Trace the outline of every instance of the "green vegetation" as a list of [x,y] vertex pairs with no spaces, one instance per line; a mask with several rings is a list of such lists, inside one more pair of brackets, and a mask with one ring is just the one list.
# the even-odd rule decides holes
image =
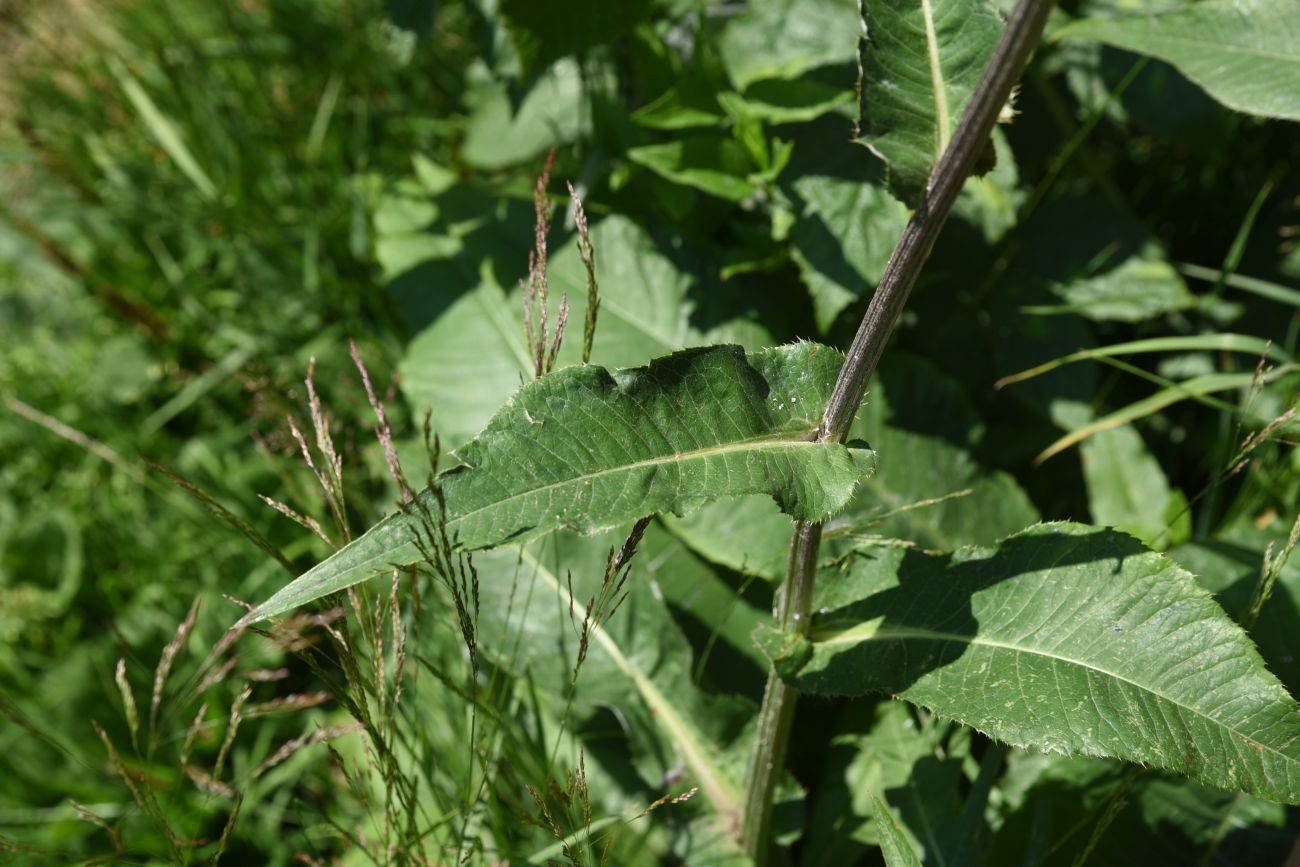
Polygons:
[[[1001,0],[685,0],[170,0],[0,2],[0,828],[5,863],[1079,865],[1284,863],[1300,830],[1300,556],[1300,247],[1300,14],[1291,0],[1070,0],[1054,10],[1011,102],[979,83],[1015,3]],[[884,356],[860,365],[863,405],[840,371],[861,319],[900,287],[889,261],[907,225],[942,225],[944,178],[961,188],[899,320],[883,318]],[[963,134],[962,112],[988,95],[989,136]],[[978,176],[950,170],[963,148]]]

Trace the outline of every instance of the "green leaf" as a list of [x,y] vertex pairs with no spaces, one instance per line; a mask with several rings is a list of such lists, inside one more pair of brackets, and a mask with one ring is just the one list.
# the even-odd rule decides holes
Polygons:
[[921,867],[921,863],[907,838],[895,820],[888,807],[873,792],[870,797],[880,832],[880,848],[887,867]]
[[525,74],[542,67],[562,57],[585,54],[595,47],[632,33],[639,24],[650,16],[653,0],[502,0],[498,8],[510,33]]
[[818,327],[825,333],[842,310],[872,290],[882,275],[891,253],[907,222],[907,210],[889,195],[880,183],[876,162],[859,153],[848,177],[816,174],[804,176],[793,182],[792,187],[806,205],[790,232],[791,254],[812,296]]
[[487,170],[502,168],[542,156],[548,149],[574,141],[590,129],[590,113],[586,106],[580,69],[573,60],[561,60],[541,74],[520,100],[512,100],[507,84],[493,79],[481,62],[472,65],[465,99],[471,111],[466,125],[464,141],[459,152],[466,165]]
[[755,636],[784,679],[803,692],[841,695],[886,692],[908,699],[1011,744],[1052,752],[1116,757],[1178,772],[1207,783],[1289,803],[1300,803],[1300,708],[1266,667],[1248,638],[1181,567],[1113,531],[1072,524],[1045,524],[1019,533],[992,549],[966,549],[947,558],[889,549],[864,549],[821,581],[809,639],[768,628]]
[[[897,809],[901,827],[911,830],[929,863],[956,865],[966,860],[958,830],[963,807],[959,795],[964,760],[968,758],[969,732],[899,701],[882,700],[868,716],[858,705],[847,708],[838,721],[810,813],[812,819],[806,835],[807,847],[801,863],[810,867],[832,867],[859,862],[868,849],[883,845],[883,815]],[[876,791],[887,805],[882,810],[873,805]]]
[[1054,35],[1062,39],[1091,39],[1167,61],[1226,106],[1244,113],[1300,121],[1300,6],[1290,0],[1208,0],[1185,8],[1140,16],[1084,19],[1066,26]]
[[792,80],[773,79],[755,82],[746,89],[743,96],[733,98],[743,103],[747,115],[773,124],[798,123],[808,122],[851,101],[853,93],[847,86],[837,87],[810,79],[803,78]]
[[[1274,556],[1284,549],[1288,538],[1285,526],[1273,532],[1259,529],[1252,521],[1243,520],[1225,528],[1211,538],[1180,545],[1170,550],[1168,555],[1197,576],[1200,584],[1215,595],[1216,599],[1233,619],[1242,620],[1247,616],[1255,589],[1260,580],[1265,554],[1271,545]],[[1300,630],[1300,556],[1293,553],[1282,568],[1271,597],[1250,629],[1251,636],[1270,668],[1293,694],[1300,691],[1300,654],[1296,654],[1296,636]]]
[[1076,314],[1095,321],[1138,322],[1171,312],[1191,308],[1197,303],[1182,278],[1166,258],[1161,244],[1145,224],[1100,197],[1060,197],[1041,209],[1025,231],[1025,253],[1021,258],[1021,266],[1061,303],[1024,305],[1022,311],[1040,314]]
[[752,0],[747,11],[728,22],[718,41],[718,47],[734,85],[740,92],[756,81],[776,78],[787,79],[796,78],[808,70],[828,65],[853,62],[854,45],[859,29],[852,5],[836,0]]
[[[452,446],[459,446],[475,435],[524,380],[532,376],[532,365],[525,346],[521,304],[517,287],[503,288],[499,261],[511,259],[511,249],[527,251],[528,234],[513,239],[501,228],[459,257],[400,277],[395,284],[410,308],[417,306],[415,299],[452,297],[410,344],[400,366],[402,389],[419,418],[431,411],[433,428]],[[710,343],[735,342],[752,349],[772,341],[765,331],[736,315],[745,308],[737,290],[719,288],[705,295],[691,272],[705,271],[705,266],[679,268],[645,230],[626,218],[615,214],[592,226],[601,304],[592,357],[608,367],[630,366],[683,348]],[[581,323],[587,305],[587,277],[573,240],[554,252],[550,265],[552,318],[566,292],[573,313],[569,324]],[[559,355],[560,365],[579,361],[582,335],[570,333]],[[708,317],[716,324],[706,329],[695,323],[704,313],[715,314]],[[456,298],[457,284],[474,288]],[[520,255],[518,269],[522,273],[527,259]]]
[[[738,346],[723,346],[684,351],[652,362],[648,367],[609,372],[597,366],[569,367],[523,386],[476,439],[455,453],[463,465],[447,471],[437,479],[446,499],[446,530],[461,547],[471,550],[524,541],[564,527],[590,533],[651,513],[690,510],[713,497],[766,492],[792,516],[821,520],[845,505],[857,484],[874,466],[873,451],[811,441],[842,360],[841,354],[816,344],[802,343],[747,354]],[[394,564],[419,560],[414,540],[421,516],[418,509],[390,517],[273,596],[245,619],[262,620],[355,584]],[[419,494],[425,508],[438,511],[431,492]]]
[[733,139],[715,135],[703,135],[632,148],[627,153],[628,159],[652,171],[664,179],[734,202],[739,202],[755,194],[757,188],[747,178],[753,168],[743,147]]
[[889,168],[890,190],[911,208],[918,204],[932,169],[952,135],[1000,33],[1003,21],[987,0],[865,0],[861,4],[866,34],[860,44],[860,107],[859,140],[881,156]]
[[1186,504],[1181,496],[1175,496],[1159,463],[1146,447],[1139,433],[1130,425],[1122,425],[1096,434],[1082,444],[1080,454],[1093,523],[1112,527],[1134,536],[1147,545],[1163,549],[1182,540],[1169,538],[1167,514],[1172,500]]
[[[849,506],[826,526],[824,550],[829,557],[846,548],[854,535],[865,533],[917,543],[928,549],[951,550],[967,544],[988,544],[1039,520],[1037,511],[1011,475],[982,466],[970,452],[983,437],[983,428],[960,386],[922,358],[895,352],[883,360],[867,400],[850,431],[850,437],[866,440],[884,459],[872,477],[864,480]],[[708,505],[685,518],[666,518],[668,525],[705,557],[740,571],[778,581],[785,573],[791,522],[769,502],[757,497]]]

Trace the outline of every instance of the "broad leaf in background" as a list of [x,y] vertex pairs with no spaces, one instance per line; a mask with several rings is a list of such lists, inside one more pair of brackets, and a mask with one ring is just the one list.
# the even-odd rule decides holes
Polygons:
[[793,192],[806,204],[790,231],[791,254],[812,296],[818,327],[825,333],[843,309],[871,291],[881,276],[907,220],[907,210],[882,187],[881,165],[859,151],[855,155],[848,144],[839,163],[844,175],[809,174],[792,182]]
[[[1139,772],[1104,760],[1013,751],[1007,757],[1007,770],[998,783],[998,826],[983,861],[989,864],[1033,864],[1045,867],[1074,867],[1089,850],[1087,862],[1115,867],[1148,867],[1152,851],[1159,851],[1162,862],[1184,864],[1276,864],[1284,862],[1295,836],[1285,831],[1286,807],[1249,796],[1209,789],[1192,781],[1159,772]],[[1099,839],[1087,831],[1080,833],[1081,821],[1100,828],[1104,816],[1108,821]]]
[[753,82],[775,78],[794,78],[808,70],[827,65],[852,63],[854,56],[854,43],[860,29],[852,5],[836,0],[751,0],[746,11],[728,22],[718,41],[718,48],[735,87],[742,92]]
[[793,79],[773,79],[754,82],[745,89],[743,96],[720,94],[726,102],[743,101],[745,113],[755,118],[774,124],[801,123],[811,121],[820,116],[852,101],[853,93],[849,86],[836,86],[809,78]]
[[595,47],[632,33],[641,22],[649,18],[653,5],[652,0],[501,0],[499,9],[512,38],[524,73],[528,74],[559,58],[574,55],[583,56]]
[[1171,490],[1167,479],[1157,460],[1146,447],[1139,433],[1129,424],[1097,432],[1080,446],[1080,454],[1093,522],[1131,534],[1147,545],[1162,550],[1186,540],[1191,530],[1186,500],[1181,493]]
[[507,83],[497,80],[483,63],[476,63],[471,67],[465,99],[470,112],[459,154],[467,165],[486,170],[500,169],[542,156],[551,148],[572,142],[589,132],[591,112],[587,108],[581,72],[577,63],[571,60],[561,60],[542,73],[531,85],[521,101],[513,101]]
[[1245,113],[1300,121],[1300,5],[1290,0],[1209,0],[1189,6],[1152,15],[1083,19],[1061,29],[1054,36],[1061,39],[1091,39],[1167,61],[1226,106]]
[[[864,481],[849,506],[826,526],[824,552],[829,556],[851,544],[853,535],[866,534],[914,542],[927,549],[950,550],[969,544],[990,544],[1039,520],[1033,504],[1011,475],[981,466],[971,454],[982,438],[983,428],[959,385],[922,358],[896,352],[885,357],[849,437],[865,439],[882,458],[875,474]],[[738,570],[778,581],[785,573],[791,522],[771,504],[757,498],[711,504],[683,518],[666,518],[668,525],[705,557]]]
[[[564,527],[590,533],[657,512],[690,510],[714,497],[767,492],[790,514],[805,519],[824,519],[847,503],[860,479],[875,467],[871,450],[813,442],[813,433],[844,356],[818,344],[800,343],[745,354],[737,345],[685,350],[642,367],[611,372],[596,366],[569,367],[522,386],[474,441],[456,452],[462,464],[438,476],[446,504],[446,532],[459,546],[471,550],[524,541]],[[418,561],[416,534],[428,512],[439,514],[432,492],[421,492],[418,504],[390,517],[294,581],[248,615],[247,621],[265,619],[355,584],[394,564]]]
[[733,138],[717,134],[702,134],[666,142],[635,147],[627,152],[627,158],[665,179],[734,202],[740,202],[755,194],[757,187],[747,178],[755,169],[742,145]]
[[889,169],[888,180],[891,191],[910,208],[918,204],[932,169],[950,139],[1000,33],[1003,21],[988,0],[865,0],[861,5],[866,33],[860,44],[860,114],[858,140],[882,157]]
[[860,706],[849,706],[841,716],[824,766],[823,781],[811,810],[812,822],[806,834],[807,848],[801,863],[807,867],[831,867],[856,863],[871,847],[883,845],[884,830],[874,803],[877,795],[898,812],[902,825],[914,833],[928,863],[955,865],[962,862],[970,850],[959,834],[963,807],[958,795],[963,762],[969,759],[969,729],[960,729],[923,711],[918,714],[904,702],[883,700],[868,717]]
[[1090,197],[1066,197],[1044,206],[1026,228],[1019,264],[1026,271],[1045,282],[1046,291],[1060,300],[1060,304],[1039,304],[1025,307],[1025,311],[1040,314],[1075,314],[1096,321],[1137,322],[1196,305],[1182,277],[1167,260],[1160,244],[1147,226],[1102,199]]
[[1034,526],[991,549],[965,549],[947,558],[894,549],[865,549],[820,581],[808,638],[770,628],[755,635],[783,678],[802,692],[843,695],[883,692],[898,695],[1009,743],[1053,752],[1116,757],[1178,772],[1207,783],[1289,803],[1300,803],[1300,707],[1268,670],[1250,641],[1187,572],[1128,537],[1110,530],[1065,523]]
[[[524,273],[532,228],[526,225],[521,234],[502,231],[489,234],[490,245],[472,245],[474,252],[443,263],[433,263],[394,279],[394,290],[407,308],[415,309],[422,298],[452,299],[410,343],[401,365],[402,389],[419,414],[431,410],[433,427],[449,445],[457,446],[472,438],[533,370],[525,345],[520,295],[516,287],[502,288],[504,262],[517,261],[518,275]],[[592,358],[609,367],[631,366],[685,347],[732,341],[753,349],[772,342],[766,330],[747,320],[744,301],[733,288],[703,293],[695,276],[703,267],[679,269],[644,229],[622,216],[611,216],[592,226],[591,236],[596,255],[601,302]],[[582,318],[587,304],[586,274],[572,240],[554,252],[550,265],[552,316],[558,308],[560,296],[566,292],[572,310],[570,334],[560,352],[559,364],[575,363],[580,358]],[[726,312],[706,326],[696,320],[720,307]]]
[[[1117,124],[1128,125],[1167,141],[1177,141],[1180,148],[1208,155],[1225,146],[1234,130],[1233,114],[1168,64],[1098,43],[1071,40],[1055,45],[1049,60],[1045,57],[1044,67],[1063,72],[1067,84],[1082,109],[1100,114]],[[1122,11],[1128,15],[1140,11],[1128,7]],[[1095,15],[1095,10],[1081,10],[1082,15]]]

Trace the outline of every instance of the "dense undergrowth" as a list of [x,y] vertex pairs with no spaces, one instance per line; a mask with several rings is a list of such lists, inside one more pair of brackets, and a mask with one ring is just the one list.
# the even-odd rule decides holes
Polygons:
[[[222,638],[243,613],[392,510],[404,495],[390,453],[417,489],[535,373],[520,298],[535,240],[534,185],[551,152],[550,329],[563,292],[572,308],[558,366],[579,362],[588,279],[567,180],[589,214],[601,303],[590,360],[609,369],[638,366],[687,346],[732,342],[752,351],[805,338],[845,347],[907,217],[881,161],[854,138],[858,11],[842,0],[584,2],[545,16],[551,4],[356,0],[138,3],[0,4],[6,32],[0,110],[0,849],[20,863],[742,863],[723,821],[769,663],[748,636],[767,616],[790,538],[770,501],[732,501],[641,525],[640,546],[625,544],[629,529],[468,556],[430,534],[423,571],[388,575],[271,626]],[[1296,353],[1300,339],[1300,140],[1293,124],[1231,112],[1162,61],[1052,35],[1074,17],[1103,16],[1135,4],[1062,3],[995,139],[997,164],[969,183],[898,328],[854,430],[875,448],[879,467],[827,534],[832,556],[862,545],[940,553],[994,542],[1038,521],[1081,520],[1119,528],[1185,566],[1249,632],[1270,669],[1294,695],[1300,688],[1300,560],[1282,563],[1300,506]],[[1140,864],[1157,848],[1173,863],[1281,864],[1300,828],[1296,809],[1113,761],[1009,749],[968,728],[888,698],[801,703],[777,823],[793,864],[878,863],[878,794],[932,864]],[[1080,358],[1028,379],[998,381],[1076,351]],[[1102,348],[1150,338],[1158,342],[1110,356]],[[688,740],[708,761],[681,758]],[[1275,563],[1271,597],[1258,589]]]

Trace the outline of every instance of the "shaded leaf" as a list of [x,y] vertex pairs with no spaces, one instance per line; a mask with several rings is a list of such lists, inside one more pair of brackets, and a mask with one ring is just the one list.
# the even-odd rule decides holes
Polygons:
[[873,792],[871,799],[880,830],[880,847],[887,867],[920,867],[921,863],[907,838],[895,820],[888,807]]
[[1169,63],[1225,105],[1238,111],[1269,117],[1300,120],[1300,6],[1289,0],[1209,0],[1186,7],[1149,15],[1083,19],[1061,29],[1055,37],[1065,39],[1090,39],[1158,58]]
[[1166,258],[1161,245],[1146,225],[1102,199],[1090,197],[1065,197],[1043,207],[1028,227],[1021,264],[1035,279],[1045,282],[1047,292],[1059,299],[1059,303],[1026,305],[1024,311],[1042,314],[1076,314],[1092,320],[1135,322],[1196,305],[1196,298],[1188,290],[1182,278]]
[[649,17],[653,5],[651,0],[501,0],[499,10],[510,33],[525,74],[542,67],[562,57],[585,54],[595,47],[632,33],[638,24]]
[[863,550],[821,581],[809,639],[766,628],[755,636],[785,679],[804,692],[850,695],[881,691],[901,696],[1012,744],[1053,752],[1116,757],[1172,770],[1212,785],[1237,789],[1265,798],[1300,804],[1300,708],[1265,666],[1250,641],[1183,569],[1119,533],[1075,524],[1045,524],[1021,532],[992,549],[968,549],[943,558],[892,549]]
[[485,169],[498,169],[542,156],[550,148],[571,142],[587,132],[590,126],[590,112],[586,110],[581,73],[575,61],[561,60],[539,76],[516,106],[505,83],[494,80],[481,64],[474,66],[465,98],[471,110],[459,154],[468,166]]
[[[456,453],[462,464],[437,479],[446,499],[446,529],[461,547],[471,550],[526,540],[564,527],[589,533],[659,511],[688,511],[711,497],[766,492],[792,515],[822,519],[847,503],[859,479],[874,467],[874,454],[870,450],[812,442],[812,435],[843,358],[840,354],[815,344],[802,343],[745,354],[739,346],[718,346],[680,352],[639,368],[610,372],[595,366],[566,368],[523,386],[474,440]],[[265,619],[354,584],[390,566],[420,559],[414,540],[422,516],[418,509],[391,516],[283,589],[247,617]],[[438,513],[431,492],[419,494],[423,507]]]
[[[807,848],[801,863],[811,867],[830,867],[857,862],[869,848],[884,845],[882,813],[892,807],[925,851],[926,862],[956,864],[963,859],[957,827],[962,808],[958,795],[964,752],[957,740],[949,738],[955,726],[921,711],[920,717],[904,702],[882,700],[868,716],[857,706],[844,712],[837,730],[831,737],[831,746],[811,814],[813,818],[807,833]],[[888,805],[883,811],[872,803],[881,799]]]
[[[1283,862],[1295,836],[1284,831],[1286,807],[1238,793],[1225,793],[1170,774],[1151,772],[1137,774],[1106,760],[1012,751],[1007,760],[1007,772],[999,782],[1001,820],[985,858],[985,864],[1030,863],[1047,867],[1073,867],[1092,840],[1094,829],[1115,798],[1124,801],[1113,821],[1108,825],[1086,863],[1130,867],[1147,867],[1155,850],[1170,864],[1266,864]],[[1216,835],[1231,837],[1212,860],[1209,851]]]
[[889,168],[888,180],[891,191],[911,208],[918,203],[934,165],[950,139],[1000,33],[1003,21],[987,0],[865,0],[861,5],[866,34],[860,44],[860,101],[859,140],[881,156]]
[[1171,504],[1181,507],[1186,504],[1185,499],[1171,491],[1168,480],[1156,459],[1146,447],[1139,433],[1130,425],[1122,425],[1096,434],[1082,444],[1080,453],[1093,523],[1116,528],[1162,550],[1184,539],[1170,538],[1169,527]]
[[811,69],[831,64],[852,62],[858,29],[852,5],[835,0],[753,0],[746,11],[729,22],[718,39],[718,47],[734,85],[743,92],[752,82],[775,78],[794,78]]
[[739,202],[753,195],[757,188],[747,178],[752,168],[744,149],[737,141],[720,136],[698,136],[632,148],[627,153],[628,159],[645,167],[668,180],[730,201]]
[[863,155],[854,161],[858,170],[846,177],[807,175],[793,182],[793,190],[806,204],[790,232],[791,254],[813,298],[818,327],[826,332],[843,309],[871,291],[880,278],[907,220],[907,210],[889,195],[879,183],[878,164]]

